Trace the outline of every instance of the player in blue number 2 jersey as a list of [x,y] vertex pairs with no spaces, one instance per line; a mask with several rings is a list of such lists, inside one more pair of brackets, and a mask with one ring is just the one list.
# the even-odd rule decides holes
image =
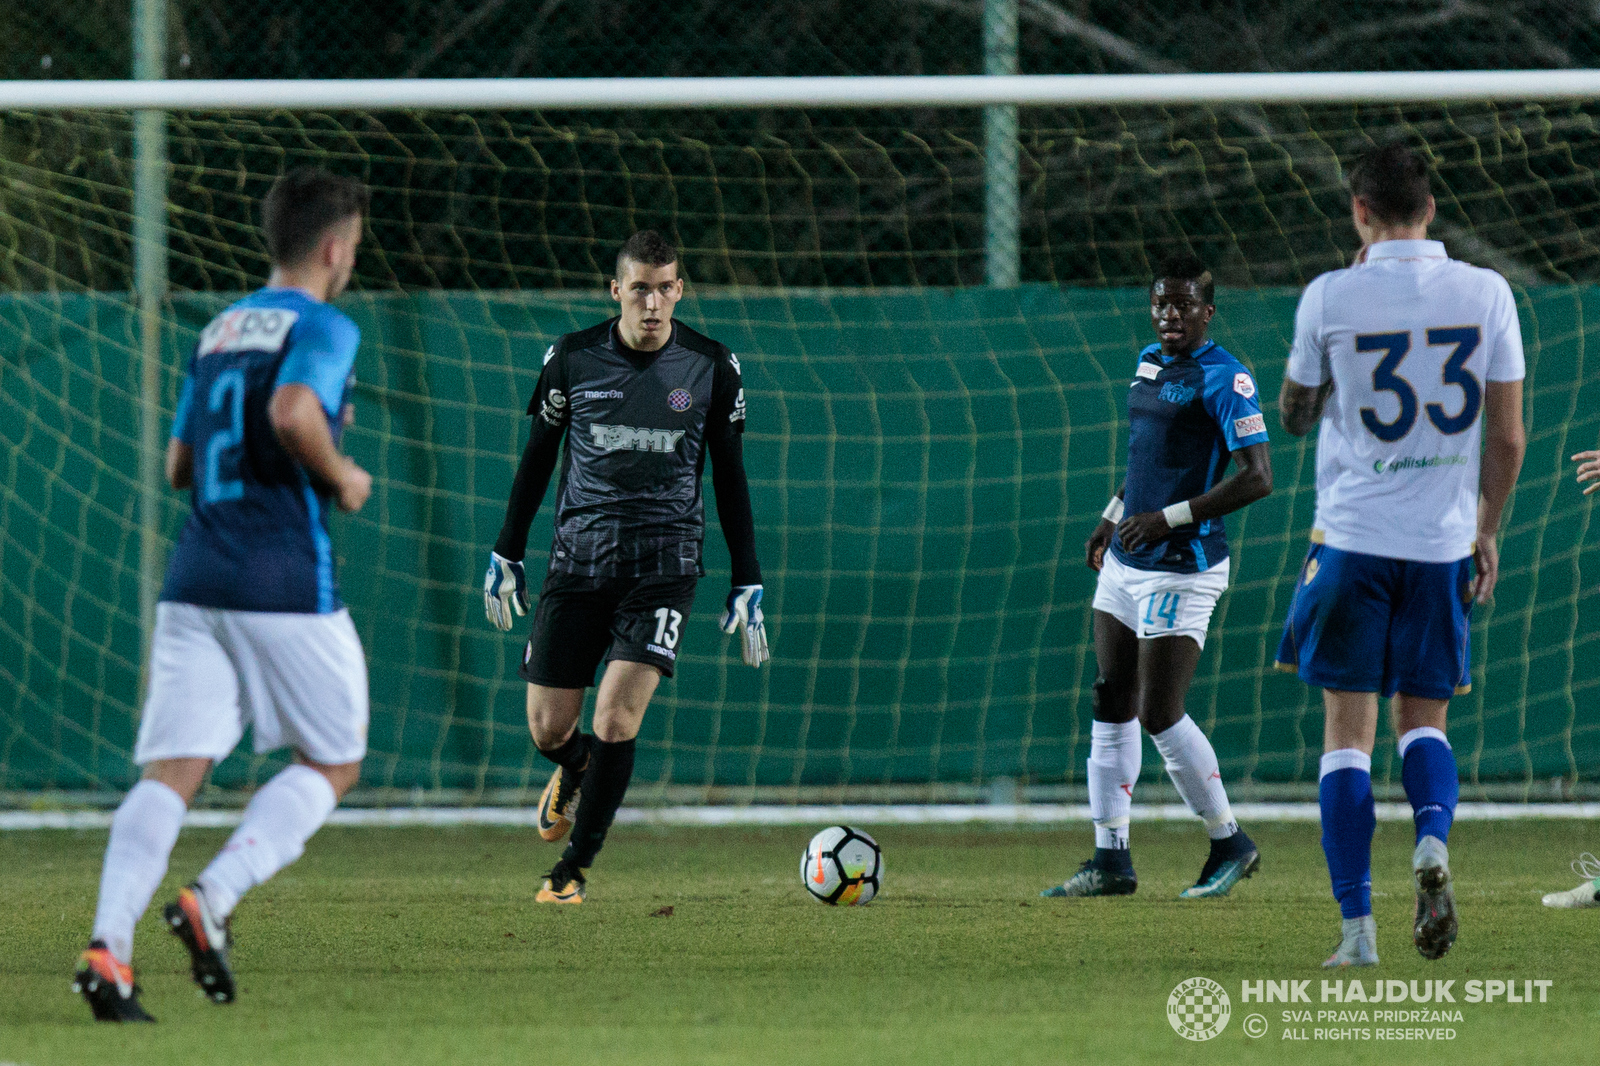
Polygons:
[[236,991],[229,965],[230,915],[242,895],[294,861],[358,776],[368,728],[368,683],[361,642],[339,598],[327,518],[330,507],[358,511],[371,493],[371,476],[338,450],[342,429],[349,419],[358,328],[326,303],[347,285],[361,235],[368,194],[360,183],[316,170],[296,170],[279,179],[263,202],[263,222],[273,267],[267,287],[229,307],[206,326],[189,362],[166,458],[167,478],[175,489],[192,488],[193,508],[172,555],[152,635],[148,690],[134,755],[143,775],[114,814],[92,940],[80,959],[75,985],[100,1021],[151,1021],[138,1000],[131,969],[133,932],[165,873],[186,809],[213,764],[227,756],[251,726],[257,753],[290,746],[296,759],[255,793],[227,846],[164,911],[165,921],[189,951],[194,979],[213,1002],[231,1002]]
[[1456,764],[1445,731],[1449,699],[1470,686],[1469,615],[1473,600],[1487,601],[1497,580],[1499,522],[1526,451],[1521,409],[1524,356],[1514,295],[1500,274],[1448,258],[1443,245],[1425,238],[1434,210],[1426,164],[1416,153],[1397,143],[1372,150],[1350,172],[1353,223],[1364,244],[1355,266],[1316,277],[1302,294],[1279,404],[1285,429],[1302,436],[1318,424],[1316,520],[1279,651],[1278,662],[1324,692],[1325,725],[1319,784],[1324,850],[1342,917],[1341,942],[1324,966],[1375,965],[1378,960],[1371,896],[1371,849],[1375,812],[1370,775],[1380,696],[1390,698],[1404,787],[1415,813],[1413,944],[1425,958],[1441,958],[1457,938],[1457,924],[1447,843],[1459,789]]
[[[1151,314],[1159,341],[1141,351],[1128,393],[1129,457],[1125,480],[1086,546],[1088,567],[1099,572],[1093,607],[1098,676],[1093,686],[1094,712],[1087,777],[1096,844],[1094,856],[1063,884],[1044,891],[1045,896],[1131,895],[1137,885],[1129,848],[1130,811],[1141,762],[1141,722],[1163,758],[1167,772],[1190,810],[1204,820],[1212,847],[1197,882],[1181,894],[1185,899],[1224,895],[1259,866],[1259,853],[1232,816],[1216,755],[1204,732],[1184,713],[1185,696],[1203,647],[1210,616],[1230,577],[1223,516],[1271,493],[1272,482],[1266,430],[1252,373],[1237,359],[1205,336],[1215,310],[1212,274],[1191,255],[1163,263],[1151,288]],[[1231,461],[1239,468],[1232,477],[1222,478]]]

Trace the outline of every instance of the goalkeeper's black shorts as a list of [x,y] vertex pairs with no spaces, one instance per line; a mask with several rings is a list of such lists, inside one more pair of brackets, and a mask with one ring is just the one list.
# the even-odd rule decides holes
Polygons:
[[655,667],[665,678],[673,678],[681,636],[694,599],[697,576],[592,577],[548,572],[535,609],[531,634],[524,650],[519,675],[529,683],[556,688],[584,688],[594,684],[596,671],[602,662],[623,661],[644,663]]

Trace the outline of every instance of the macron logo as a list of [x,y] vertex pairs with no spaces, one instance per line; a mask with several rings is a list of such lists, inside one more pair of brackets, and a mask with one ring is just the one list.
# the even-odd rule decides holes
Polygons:
[[630,450],[663,453],[673,452],[686,432],[682,430],[660,430],[622,426],[592,424],[590,428],[594,444],[605,451]]

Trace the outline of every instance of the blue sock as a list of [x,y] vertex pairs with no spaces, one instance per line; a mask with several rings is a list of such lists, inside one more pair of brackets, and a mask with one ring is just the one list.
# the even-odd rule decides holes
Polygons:
[[1453,752],[1442,732],[1431,727],[1423,727],[1408,732],[1400,739],[1399,746],[1402,759],[1402,779],[1406,794],[1413,808],[1417,840],[1431,835],[1446,843],[1459,796],[1459,780]]
[[1340,905],[1342,918],[1354,918],[1371,915],[1371,844],[1375,828],[1375,810],[1370,775],[1371,756],[1354,749],[1343,749],[1322,755],[1319,794],[1323,832],[1322,842],[1329,869],[1333,892]]

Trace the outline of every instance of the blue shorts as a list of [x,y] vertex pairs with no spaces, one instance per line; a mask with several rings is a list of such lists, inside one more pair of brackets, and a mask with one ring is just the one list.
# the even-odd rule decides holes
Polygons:
[[1298,579],[1277,658],[1280,669],[1294,670],[1308,684],[1335,690],[1446,699],[1470,690],[1470,626],[1472,563],[1470,557],[1444,564],[1393,559],[1341,550],[1313,543]]

